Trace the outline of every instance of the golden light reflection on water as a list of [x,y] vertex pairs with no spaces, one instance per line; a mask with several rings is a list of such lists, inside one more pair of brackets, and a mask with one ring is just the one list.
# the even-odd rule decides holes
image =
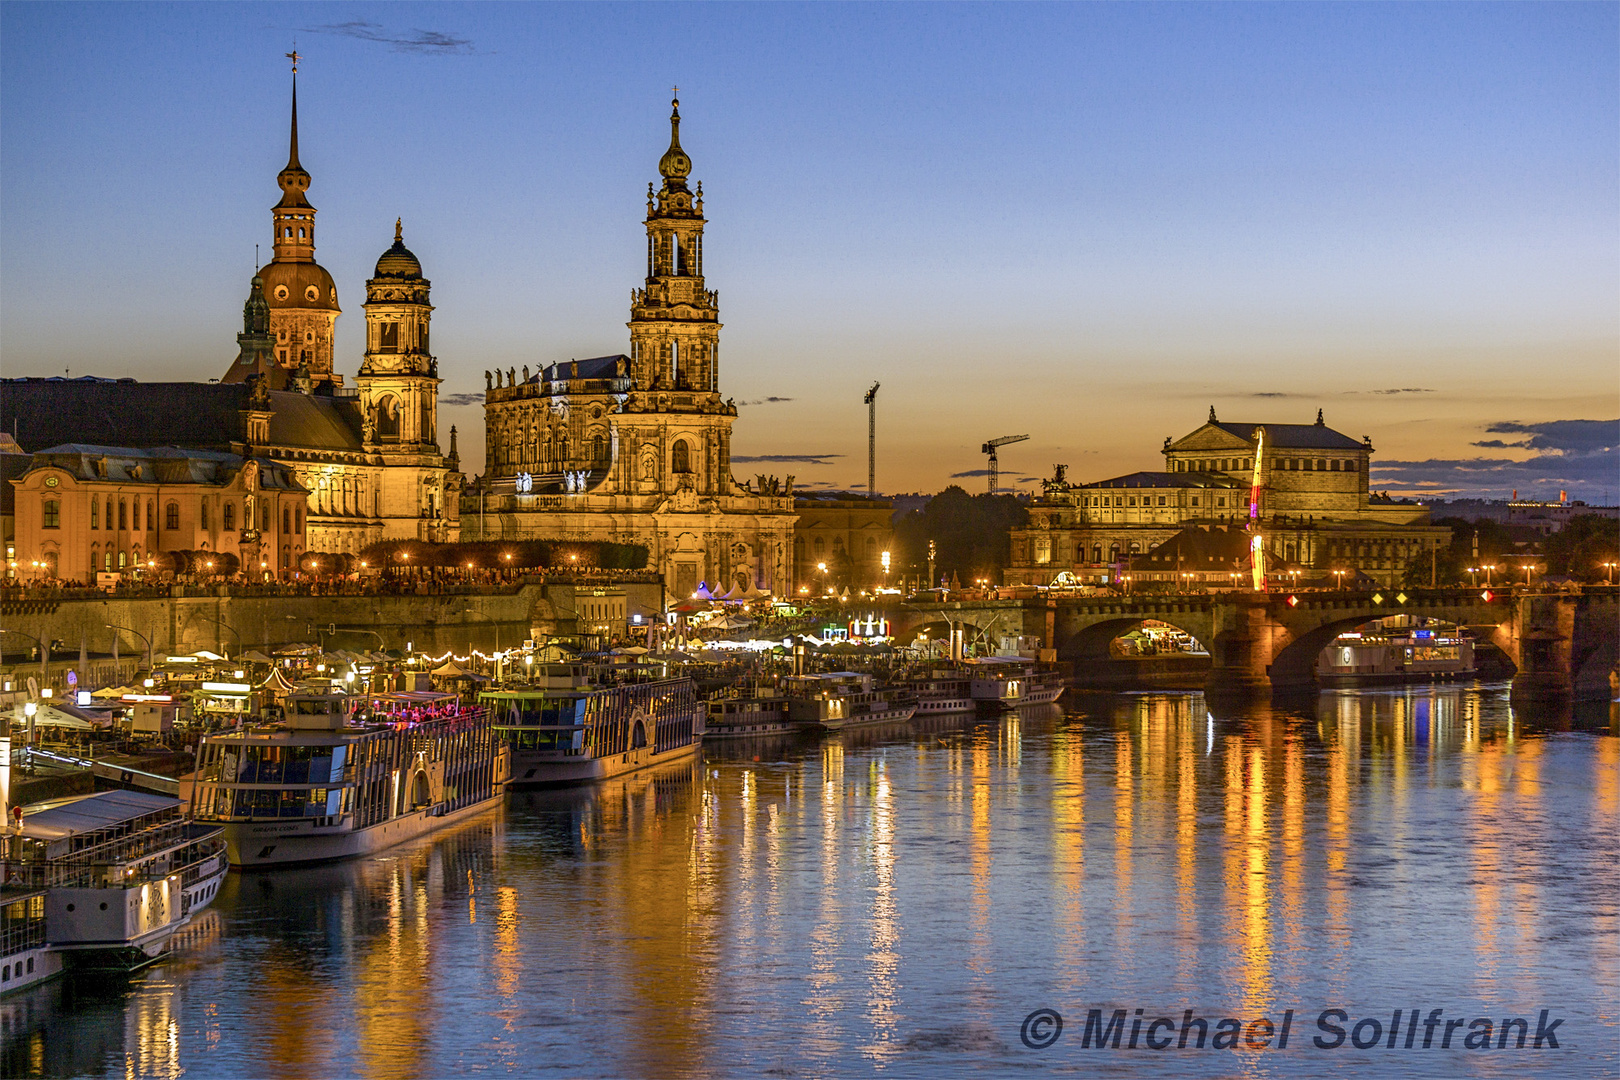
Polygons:
[[[53,1071],[218,1075],[216,1052],[236,1053],[278,1075],[436,1076],[477,1066],[519,1075],[544,1059],[565,1073],[702,1077],[726,1072],[843,1075],[908,1063],[922,1032],[990,1032],[979,1042],[948,1044],[966,1069],[1017,1043],[1017,1020],[1039,1005],[1065,1008],[1140,992],[1179,1016],[1175,998],[1225,1014],[1275,1017],[1293,1001],[1352,1001],[1393,965],[1422,962],[1377,943],[1390,903],[1443,915],[1418,940],[1447,933],[1463,995],[1560,994],[1542,918],[1561,904],[1559,854],[1526,840],[1568,829],[1609,836],[1620,822],[1620,740],[1606,735],[1575,755],[1457,690],[1323,696],[1313,717],[1260,708],[1216,720],[1198,696],[1140,695],[1051,716],[1034,712],[863,739],[841,737],[509,805],[500,826],[438,839],[377,860],[243,889],[225,914],[263,936],[265,948],[217,951],[255,1007],[246,1025],[228,996],[197,997],[159,980],[131,1001],[110,1068]],[[1260,1073],[1271,1059],[1242,1048],[1223,1071]],[[1595,954],[1588,961],[1593,983],[1613,986],[1617,959]]]

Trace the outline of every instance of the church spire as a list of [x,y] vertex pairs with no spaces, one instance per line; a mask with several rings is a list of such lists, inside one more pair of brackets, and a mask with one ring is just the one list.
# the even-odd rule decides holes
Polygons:
[[659,162],[659,170],[664,179],[664,193],[686,190],[686,178],[691,173],[692,162],[681,146],[679,138],[679,129],[680,123],[678,91],[677,87],[672,101],[671,130],[671,143]]
[[296,74],[298,53],[287,54],[293,61],[294,71],[292,89],[289,152],[288,163],[278,175],[277,181],[284,194],[274,210],[274,262],[314,262],[313,220],[316,210],[305,197],[312,178],[299,162]]

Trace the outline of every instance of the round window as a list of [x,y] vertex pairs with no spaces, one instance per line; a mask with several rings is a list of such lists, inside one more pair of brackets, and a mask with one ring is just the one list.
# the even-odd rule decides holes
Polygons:
[[286,300],[289,295],[289,291],[285,285],[276,285],[274,292],[276,299],[281,300]]
[[318,287],[314,285],[311,285],[306,288],[305,293],[307,299],[311,302],[317,301],[320,295]]

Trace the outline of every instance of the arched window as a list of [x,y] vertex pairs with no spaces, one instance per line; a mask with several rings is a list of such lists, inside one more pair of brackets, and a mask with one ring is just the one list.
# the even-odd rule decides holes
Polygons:
[[127,553],[119,550],[117,558],[117,565],[120,572],[126,569],[127,565]]
[[103,554],[103,568],[105,572],[112,572],[114,568],[113,560],[114,556],[113,550],[110,545]]
[[600,464],[605,461],[605,443],[602,434],[594,434],[591,442],[592,450],[592,459],[593,463]]
[[120,532],[128,529],[128,505],[126,500],[120,500],[118,504],[118,524]]
[[172,501],[166,505],[165,512],[165,529],[169,531],[175,531],[179,529],[179,507],[177,502]]
[[211,527],[210,525],[209,502],[205,496],[200,503],[200,526],[202,530],[209,531]]
[[287,570],[290,566],[290,547],[284,544],[281,549],[281,561],[280,566],[283,571]]
[[90,529],[95,530],[99,530],[100,524],[100,500],[93,497],[90,501]]
[[[284,534],[291,532],[291,508],[283,505],[282,512],[282,524],[281,529]],[[284,557],[283,562],[286,562]]]
[[400,411],[397,399],[391,395],[384,395],[378,402],[376,408],[376,429],[379,439],[398,441],[400,435]]
[[99,545],[92,544],[90,551],[89,565],[91,574],[95,573],[99,568]]
[[672,471],[676,473],[691,473],[689,446],[684,439],[679,439],[674,444],[672,450]]
[[155,508],[154,500],[148,499],[146,503],[146,508],[145,523],[147,531],[155,531],[157,528],[156,520],[154,514]]
[[55,529],[60,528],[60,504],[58,500],[45,500],[43,504],[43,513],[42,528]]
[[1102,549],[1100,545],[1094,545],[1092,549],[1092,563],[1100,563],[1102,560]]
[[225,531],[234,531],[235,526],[234,503],[226,502],[222,511],[222,526]]

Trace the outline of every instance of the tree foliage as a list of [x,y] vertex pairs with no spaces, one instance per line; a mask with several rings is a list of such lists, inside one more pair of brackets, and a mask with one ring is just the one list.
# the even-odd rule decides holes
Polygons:
[[895,533],[900,565],[912,572],[927,572],[928,544],[931,539],[936,546],[935,586],[941,578],[949,579],[953,574],[965,584],[981,576],[999,582],[1001,569],[1009,562],[1010,543],[1009,530],[1027,523],[1028,511],[1022,500],[1012,495],[969,495],[963,488],[952,484],[930,500],[924,509],[907,514],[896,523]]
[[538,540],[504,542],[496,541],[438,544],[414,540],[376,542],[362,550],[359,559],[373,567],[445,567],[501,570],[591,568],[635,570],[644,569],[648,561],[648,547],[638,544],[623,544],[604,541],[572,541]]
[[1609,570],[1601,565],[1605,562],[1620,561],[1620,520],[1597,514],[1584,514],[1569,518],[1562,530],[1548,537],[1544,544],[1547,572],[1591,580],[1607,580]]

